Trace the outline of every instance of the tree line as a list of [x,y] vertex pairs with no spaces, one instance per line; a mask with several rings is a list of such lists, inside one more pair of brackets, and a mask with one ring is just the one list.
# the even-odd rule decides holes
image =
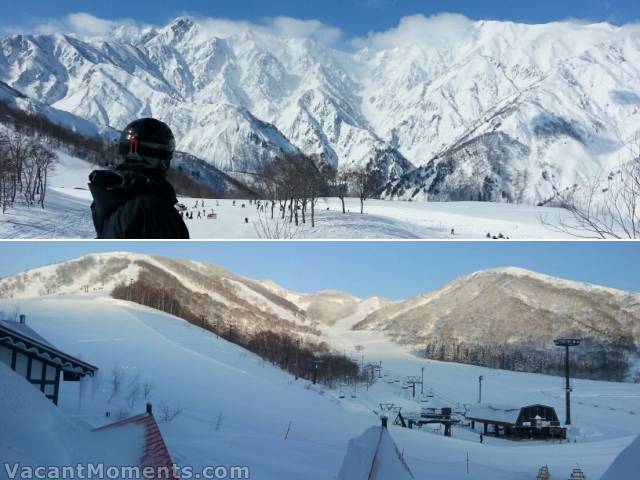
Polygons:
[[0,133],[0,208],[4,214],[8,208],[12,208],[20,196],[28,207],[36,205],[44,208],[48,180],[56,159],[55,154],[36,140],[29,136],[24,131],[18,130],[14,132]]
[[[519,372],[540,373],[564,377],[564,349],[556,348],[546,349],[523,345],[518,346],[481,344],[464,342],[453,338],[432,337],[428,339],[423,351],[425,358],[441,361],[460,363]],[[625,353],[626,345],[600,345],[593,341],[586,340],[581,347],[571,351],[571,376],[577,378],[612,381],[624,381],[629,373],[629,365]]]
[[163,288],[154,287],[143,280],[140,279],[117,285],[111,294],[113,298],[130,301],[150,307],[177,316],[251,352],[274,365],[298,377],[316,381],[331,387],[337,383],[352,379],[364,378],[357,363],[345,356],[330,351],[329,346],[324,342],[313,342],[306,339],[272,331],[262,331],[255,333],[243,331],[236,325],[226,321],[215,313],[207,316],[193,312],[182,304],[174,293]]
[[[364,213],[364,202],[379,193],[384,185],[383,175],[372,164],[357,166],[340,171],[316,157],[299,153],[278,157],[263,166],[257,173],[258,183],[257,189],[266,203],[266,211],[265,220],[285,222],[296,227],[309,223],[312,228],[316,226],[315,211],[319,197],[338,197],[342,204],[342,214],[346,213],[344,197],[354,197],[360,199],[360,213]],[[264,224],[259,233],[268,237],[272,233]]]

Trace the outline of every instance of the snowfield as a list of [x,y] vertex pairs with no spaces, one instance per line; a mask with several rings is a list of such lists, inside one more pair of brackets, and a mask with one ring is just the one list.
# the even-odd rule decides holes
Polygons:
[[[403,405],[406,412],[420,408],[393,379],[418,374],[425,367],[425,391],[450,404],[473,404],[477,398],[477,376],[485,374],[484,397],[489,403],[551,404],[562,418],[564,413],[561,378],[503,371],[423,360],[374,332],[351,331],[351,327],[377,306],[377,298],[361,303],[357,311],[324,329],[323,334],[335,350],[353,351],[356,344],[364,346],[365,362],[382,362],[384,377],[367,390],[360,384],[353,399],[348,388],[346,398],[340,400],[338,391],[314,386],[270,366],[252,354],[182,320],[145,307],[92,294],[56,296],[0,301],[0,311],[10,312],[17,304],[30,326],[56,346],[101,368],[95,381],[62,384],[60,410],[69,418],[95,426],[107,423],[106,410],[114,416],[143,412],[144,399],[129,403],[125,396],[135,384],[152,383],[151,401],[158,418],[162,406],[183,409],[173,421],[159,424],[175,461],[182,466],[249,465],[252,479],[336,479],[349,441],[380,422],[374,412],[381,401]],[[572,443],[514,442],[487,437],[481,446],[477,434],[463,427],[454,427],[453,438],[445,438],[438,432],[411,430],[390,426],[391,434],[417,479],[436,478],[440,480],[484,479],[524,480],[533,478],[541,465],[548,465],[554,478],[566,478],[577,463],[590,480],[599,480],[617,455],[633,441],[640,430],[640,385],[587,381],[574,381]],[[126,373],[123,392],[110,403],[110,379],[115,368]],[[0,438],[0,457],[9,460],[17,458],[11,447],[15,432]],[[0,421],[5,425],[7,410],[0,407]],[[28,458],[37,458],[37,443]],[[470,472],[466,473],[467,453]]]
[[[316,209],[316,227],[311,229],[310,222],[290,232],[293,238],[306,239],[484,239],[489,232],[493,237],[500,234],[513,239],[547,239],[572,238],[544,226],[541,219],[553,222],[566,213],[558,209],[523,205],[477,202],[417,202],[370,200],[365,201],[365,215],[360,215],[359,199],[345,199],[347,214],[342,214],[340,200],[336,198],[323,198],[318,201]],[[87,186],[89,173],[96,166],[58,151],[59,161],[52,176],[44,209],[19,206],[0,216],[0,238],[20,239],[39,238],[96,238],[90,212],[91,196]],[[202,203],[202,199],[182,198],[178,200],[194,211],[194,219],[186,221],[192,239],[251,239],[266,238],[259,222],[271,222],[268,212],[260,213],[245,200],[226,200],[204,199],[206,214],[213,209],[218,214],[216,220],[207,220],[201,207],[203,218],[197,219],[198,210],[191,208]]]

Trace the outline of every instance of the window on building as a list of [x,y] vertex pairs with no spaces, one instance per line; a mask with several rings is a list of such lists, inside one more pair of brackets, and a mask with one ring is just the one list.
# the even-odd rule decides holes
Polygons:
[[11,366],[12,356],[12,350],[5,346],[0,345],[0,362],[5,364]]
[[16,355],[16,359],[15,370],[18,374],[26,378],[27,374],[28,366],[28,362],[29,358],[25,355],[19,352]]
[[46,367],[46,371],[45,380],[50,381],[54,381],[56,378],[56,371],[57,371],[56,367],[55,367],[51,365],[47,365]]
[[41,360],[34,358],[32,359],[31,374],[29,380],[34,381],[41,382],[42,380],[43,370],[44,366]]

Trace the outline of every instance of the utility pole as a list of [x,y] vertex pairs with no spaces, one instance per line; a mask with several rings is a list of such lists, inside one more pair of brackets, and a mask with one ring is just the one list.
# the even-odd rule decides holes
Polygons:
[[481,404],[482,402],[482,381],[484,380],[484,376],[482,375],[480,375],[478,379],[479,379],[479,396],[478,403]]
[[317,380],[318,368],[320,364],[324,362],[323,360],[319,359],[315,359],[311,361],[313,363],[315,367],[314,370],[313,383],[314,385],[317,384]]
[[417,376],[408,376],[407,379],[407,384],[411,386],[412,388],[412,398],[416,399],[415,398],[415,385],[421,383],[421,377]]
[[565,381],[566,379],[565,388],[566,416],[565,425],[571,425],[570,395],[571,391],[570,378],[570,362],[569,357],[570,353],[569,351],[570,347],[574,347],[580,345],[581,341],[580,339],[570,338],[563,338],[554,340],[555,346],[565,347]]
[[296,341],[296,345],[295,360],[295,380],[298,380],[298,362],[300,346],[300,340],[299,337]]

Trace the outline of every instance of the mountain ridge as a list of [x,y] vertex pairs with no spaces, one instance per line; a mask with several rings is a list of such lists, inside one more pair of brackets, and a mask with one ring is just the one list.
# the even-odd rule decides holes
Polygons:
[[362,299],[345,292],[327,290],[311,293],[294,292],[269,280],[254,280],[209,263],[121,252],[88,255],[69,261],[33,269],[0,279],[0,298],[25,298],[52,295],[84,295],[110,296],[115,289],[122,289],[143,287],[166,292],[202,322],[218,325],[222,322],[252,334],[264,331],[284,332],[318,340],[339,321],[349,319],[350,329],[380,332],[400,344],[436,359],[480,364],[497,368],[520,369],[559,374],[562,368],[560,356],[552,341],[561,336],[576,336],[584,341],[575,353],[587,370],[577,372],[583,376],[618,380],[634,377],[633,365],[640,356],[640,292],[630,292],[551,276],[516,267],[500,267],[471,273],[448,282],[440,288],[409,298],[392,302],[374,297]]
[[[638,132],[633,127],[640,113],[640,30],[637,26],[581,25],[568,22],[536,25],[489,21],[471,22],[462,38],[378,46],[374,37],[354,52],[344,51],[305,38],[282,38],[264,29],[246,29],[223,38],[217,37],[195,18],[179,17],[163,27],[136,30],[132,27],[117,29],[111,39],[80,39],[65,35],[16,35],[0,39],[0,79],[33,98],[102,125],[121,128],[136,116],[157,115],[175,128],[180,149],[204,158],[227,173],[257,171],[263,161],[296,149],[342,169],[371,164],[385,173],[387,183],[384,198],[437,200],[476,199],[503,202],[540,203],[549,200],[555,190],[578,184],[624,160],[624,143]],[[245,112],[258,122],[247,122]]]

